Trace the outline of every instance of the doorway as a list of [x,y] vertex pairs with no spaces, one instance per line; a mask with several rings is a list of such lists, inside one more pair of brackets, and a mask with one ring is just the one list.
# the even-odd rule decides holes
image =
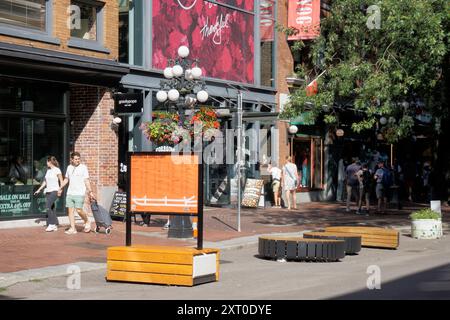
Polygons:
[[320,137],[306,136],[304,137],[295,137],[292,142],[292,152],[293,162],[297,165],[298,174],[300,179],[297,191],[302,192],[307,192],[313,190],[323,189],[323,141]]

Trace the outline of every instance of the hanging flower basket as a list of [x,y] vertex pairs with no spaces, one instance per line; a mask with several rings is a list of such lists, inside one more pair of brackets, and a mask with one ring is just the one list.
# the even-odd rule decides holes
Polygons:
[[161,111],[157,111],[152,114],[152,122],[143,122],[140,128],[148,140],[159,146],[173,146],[182,143],[189,143],[195,137],[200,137],[205,141],[212,141],[221,134],[219,121],[218,121],[216,112],[212,108],[206,107],[201,107],[199,111],[195,112],[191,119],[187,120],[183,124],[180,120],[178,113],[173,113]]

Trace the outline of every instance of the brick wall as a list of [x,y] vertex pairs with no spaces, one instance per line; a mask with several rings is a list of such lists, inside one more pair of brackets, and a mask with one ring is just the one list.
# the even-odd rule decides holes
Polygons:
[[96,194],[99,195],[102,187],[113,187],[117,185],[118,134],[111,127],[112,116],[110,115],[110,111],[114,106],[114,101],[111,93],[107,88],[80,86],[71,86],[70,95],[70,120],[72,123],[70,131],[71,151],[75,151],[80,152],[83,163],[87,165],[90,175],[92,184]]
[[[278,40],[278,44],[276,60],[277,68],[277,82],[276,86],[278,91],[277,96],[277,100],[278,102],[280,93],[289,94],[289,89],[285,78],[293,74],[294,61],[285,35],[277,31]],[[280,164],[284,164],[286,156],[290,154],[289,145],[287,142],[287,134],[288,122],[279,122],[279,150]],[[288,13],[288,0],[278,0],[278,23],[287,27]]]
[[105,0],[104,15],[104,34],[103,36],[104,42],[103,46],[111,51],[110,55],[103,53],[87,50],[72,48],[68,48],[68,42],[70,38],[70,30],[67,24],[70,14],[68,11],[71,1],[69,0],[53,0],[53,36],[61,41],[60,45],[49,44],[42,42],[23,39],[8,36],[0,35],[0,42],[15,44],[44,49],[60,51],[85,56],[114,60],[118,60],[118,41],[119,37],[118,32],[118,0]]

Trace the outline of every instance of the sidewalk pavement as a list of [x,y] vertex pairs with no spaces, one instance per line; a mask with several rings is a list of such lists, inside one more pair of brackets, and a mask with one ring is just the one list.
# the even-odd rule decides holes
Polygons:
[[[321,202],[301,204],[298,210],[277,209],[273,208],[241,209],[241,232],[237,231],[237,209],[205,207],[204,212],[204,247],[224,250],[235,249],[257,244],[259,236],[265,234],[301,235],[304,231],[319,229],[335,225],[350,225],[386,227],[410,230],[409,214],[423,205],[407,203],[402,210],[391,209],[382,215],[372,213],[368,216],[346,213],[344,203]],[[106,255],[108,247],[125,245],[125,223],[114,220],[112,233],[108,235],[82,232],[82,224],[78,225],[79,232],[74,235],[66,235],[62,225],[57,232],[45,232],[45,227],[36,227],[5,229],[0,230],[0,288],[8,287],[18,282],[31,281],[70,274],[70,266],[76,265],[83,272],[106,268]],[[176,239],[167,237],[167,230],[161,229],[167,220],[167,216],[152,215],[150,227],[136,225],[133,218],[132,235],[132,244],[148,245],[188,246],[196,247],[197,239]],[[444,227],[449,223],[450,207],[442,207]]]

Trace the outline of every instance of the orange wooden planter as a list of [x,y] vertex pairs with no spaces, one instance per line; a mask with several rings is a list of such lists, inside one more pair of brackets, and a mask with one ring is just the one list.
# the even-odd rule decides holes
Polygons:
[[184,247],[152,246],[134,245],[136,246],[110,247],[107,251],[107,271],[106,280],[113,281],[147,283],[186,286],[192,286],[204,283],[218,281],[219,277],[219,249],[206,249],[198,250],[194,248]]

